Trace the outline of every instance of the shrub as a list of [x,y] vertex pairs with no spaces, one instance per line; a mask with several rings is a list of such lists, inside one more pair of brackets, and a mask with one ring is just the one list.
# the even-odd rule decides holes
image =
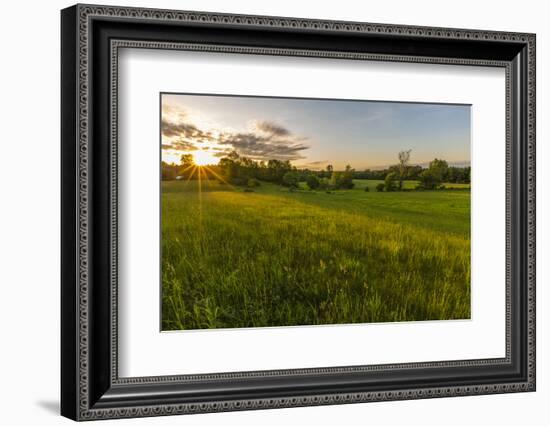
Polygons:
[[385,191],[389,192],[394,191],[397,189],[397,183],[398,177],[397,173],[393,172],[391,172],[387,174],[385,179],[384,186]]
[[234,177],[230,179],[230,181],[233,185],[240,186],[244,186],[247,184],[248,180],[247,178],[243,177]]
[[286,172],[283,176],[283,185],[292,188],[296,188],[298,187],[299,179],[299,174],[293,171],[288,171],[290,172]]
[[250,178],[249,180],[248,178],[247,186],[250,188],[259,187],[261,185],[259,180],[254,178]]
[[326,190],[330,187],[329,180],[325,178],[321,178],[319,181],[319,187],[318,189],[322,190]]
[[423,170],[419,177],[420,179],[420,185],[423,189],[427,189],[429,190],[433,189],[440,184],[440,182],[439,178],[435,172],[431,169],[427,169]]
[[376,189],[379,193],[380,192],[384,191],[385,188],[385,184],[384,183],[380,183],[376,185]]
[[312,174],[309,174],[306,178],[306,183],[308,187],[312,190],[314,190],[319,188],[321,183],[318,177]]
[[255,192],[253,189],[249,188],[245,188],[244,187],[243,192]]
[[370,191],[369,186],[366,186],[364,189],[365,192],[369,192]]
[[341,172],[333,171],[330,181],[330,186],[335,189],[351,189],[354,187],[353,178],[353,173],[352,169]]

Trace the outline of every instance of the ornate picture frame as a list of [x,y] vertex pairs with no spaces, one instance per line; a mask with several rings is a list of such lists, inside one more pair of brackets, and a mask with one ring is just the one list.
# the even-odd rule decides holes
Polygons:
[[[74,420],[86,420],[336,404],[531,391],[535,390],[535,34],[347,22],[87,5],[77,5],[61,11],[62,91],[61,151],[62,165],[62,195],[61,370],[61,414]],[[118,53],[121,48],[202,51],[283,56],[500,67],[506,71],[506,230],[506,298],[506,355],[501,358],[347,366],[336,365],[316,368],[141,377],[119,377],[117,294],[118,224],[117,125]]]

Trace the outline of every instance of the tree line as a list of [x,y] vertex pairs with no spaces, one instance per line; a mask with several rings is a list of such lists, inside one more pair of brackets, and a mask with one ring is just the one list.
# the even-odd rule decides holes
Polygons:
[[[278,184],[293,189],[298,188],[300,182],[305,182],[308,187],[313,190],[344,189],[350,189],[354,187],[353,179],[359,179],[380,180],[385,181],[377,186],[377,191],[398,191],[403,190],[403,181],[408,180],[418,181],[418,189],[437,189],[445,182],[470,184],[471,167],[461,167],[449,166],[447,161],[437,158],[430,162],[427,168],[416,165],[409,165],[411,150],[398,152],[398,163],[385,169],[357,171],[348,164],[344,170],[334,170],[333,166],[329,164],[322,170],[299,169],[287,160],[272,159],[267,161],[258,161],[239,155],[235,150],[219,160],[218,165],[211,165],[206,168],[206,173],[209,178],[216,178],[237,186],[255,187],[260,185],[262,181]],[[192,154],[185,154],[181,156],[180,164],[161,163],[161,174],[163,180],[184,179],[197,179],[198,175],[194,167]]]

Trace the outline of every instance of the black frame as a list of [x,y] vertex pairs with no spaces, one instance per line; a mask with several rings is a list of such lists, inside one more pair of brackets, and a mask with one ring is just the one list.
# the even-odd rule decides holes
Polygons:
[[[525,391],[535,391],[535,35],[527,34],[254,16],[249,16],[88,5],[76,5],[61,12],[62,189],[61,378],[61,414],[75,420],[268,408]],[[506,68],[507,77],[507,349],[506,358],[372,366],[350,366],[297,370],[282,370],[185,376],[119,378],[117,366],[116,207],[117,198],[116,137],[117,51],[124,47],[229,51],[237,53],[331,57],[354,60],[377,60],[495,66]]]

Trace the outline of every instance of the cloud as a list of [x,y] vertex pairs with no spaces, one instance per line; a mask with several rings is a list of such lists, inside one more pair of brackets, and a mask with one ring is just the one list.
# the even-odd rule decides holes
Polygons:
[[197,145],[205,142],[209,142],[208,146],[201,148],[217,151],[216,156],[221,158],[234,150],[241,155],[256,160],[267,160],[271,159],[286,160],[296,160],[305,158],[301,153],[310,147],[304,143],[306,138],[296,136],[288,129],[271,121],[256,121],[253,130],[246,132],[239,132],[225,131],[221,133],[208,131],[199,128],[195,125],[184,120],[175,122],[163,117],[161,124],[161,130],[163,138],[163,149],[171,149],[181,151],[190,151],[200,149]]
[[194,125],[189,123],[181,122],[176,123],[163,119],[161,125],[161,129],[162,135],[169,138],[176,137],[189,139],[193,139],[194,142],[200,143],[213,140],[213,136],[211,132],[205,131],[199,129]]
[[327,164],[328,166],[329,162],[328,160],[321,160],[319,161],[308,162],[303,165],[305,166],[312,169],[323,169]]
[[260,121],[255,123],[255,127],[259,130],[266,133],[276,136],[288,136],[292,133],[287,129],[275,123],[268,121]]
[[304,158],[301,152],[308,149],[309,146],[300,142],[304,138],[293,138],[288,131],[288,135],[292,137],[284,138],[280,138],[274,134],[267,135],[250,132],[246,133],[223,134],[217,142],[223,145],[229,145],[241,155],[249,157],[255,160],[267,160],[271,159],[286,160],[295,160]]
[[187,112],[180,107],[176,105],[165,102],[163,102],[162,107],[162,116],[171,118],[170,122],[171,121],[184,120],[187,116]]
[[180,151],[193,151],[198,150],[197,146],[191,142],[183,139],[179,139],[181,140],[174,141],[168,144],[162,144],[162,149],[168,149]]

